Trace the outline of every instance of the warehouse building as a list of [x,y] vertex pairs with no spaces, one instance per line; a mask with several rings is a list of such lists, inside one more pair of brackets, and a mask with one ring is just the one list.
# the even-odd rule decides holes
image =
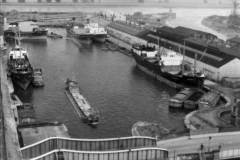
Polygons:
[[146,44],[151,43],[162,46],[167,49],[171,49],[180,54],[184,54],[184,63],[192,67],[196,67],[196,70],[202,71],[209,79],[217,81],[221,81],[225,77],[240,77],[240,71],[239,73],[240,63],[240,54],[233,50],[222,46],[223,41],[219,39],[213,34],[191,29],[184,27],[178,27],[174,28],[163,26],[165,27],[158,28],[154,31],[146,30],[140,27],[136,27],[136,25],[127,24],[124,22],[112,22],[107,28],[109,35],[118,39],[130,45],[137,43]]

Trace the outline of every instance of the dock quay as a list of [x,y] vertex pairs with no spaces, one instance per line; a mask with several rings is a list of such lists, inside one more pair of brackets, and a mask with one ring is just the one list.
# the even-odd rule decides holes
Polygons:
[[194,111],[188,114],[185,118],[185,123],[186,127],[190,130],[190,134],[193,134],[214,133],[220,132],[224,127],[229,126],[229,122],[224,121],[221,117],[221,113],[232,110],[232,109],[235,104],[234,99],[234,95],[233,91],[229,88],[225,88],[220,86],[219,84],[215,83],[214,85],[208,86],[212,89],[216,89],[215,90],[216,93],[220,93],[220,96],[227,102],[225,103],[215,107],[209,108],[209,107]]

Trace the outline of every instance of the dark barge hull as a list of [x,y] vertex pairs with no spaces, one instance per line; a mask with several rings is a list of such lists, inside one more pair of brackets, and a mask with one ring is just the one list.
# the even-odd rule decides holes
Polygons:
[[70,30],[67,30],[67,35],[72,38],[73,38],[81,43],[85,43],[90,44],[94,42],[105,42],[106,38],[107,38],[107,34],[76,34]]
[[5,32],[4,30],[4,35],[5,41],[9,42],[10,41],[16,40],[19,37],[20,37],[20,40],[46,40],[47,36],[47,32],[49,32],[44,30],[44,31],[28,32],[20,32],[19,36],[16,33],[11,30],[6,30]]
[[86,123],[91,126],[93,127],[97,127],[97,126],[99,122],[100,121],[95,121],[97,122],[89,120],[89,117],[79,108],[77,103],[75,99],[73,98],[71,93],[68,88],[67,86],[65,89],[65,92],[69,100],[72,104],[79,117],[81,117],[81,119],[82,119],[84,123]]
[[200,77],[190,76],[179,74],[173,74],[166,72],[162,72],[161,68],[162,67],[158,65],[157,62],[149,62],[147,59],[140,56],[133,52],[132,53],[132,54],[137,64],[137,67],[146,73],[159,80],[160,81],[165,83],[172,87],[177,88],[181,88],[184,86],[190,86],[197,87],[202,86],[204,81],[204,77]]

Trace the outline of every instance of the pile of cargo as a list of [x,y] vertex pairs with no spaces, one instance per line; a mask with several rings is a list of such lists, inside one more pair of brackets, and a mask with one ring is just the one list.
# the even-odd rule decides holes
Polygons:
[[222,83],[224,86],[236,89],[236,88],[240,88],[240,77],[225,77],[222,79]]

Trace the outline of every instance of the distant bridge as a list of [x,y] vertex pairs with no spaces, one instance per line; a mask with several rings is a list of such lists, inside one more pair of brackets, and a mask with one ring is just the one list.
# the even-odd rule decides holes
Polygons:
[[209,2],[206,6],[204,3],[200,3],[196,5],[196,2],[190,4],[186,3],[185,4],[179,3],[160,3],[152,2],[140,3],[134,2],[128,1],[130,2],[123,2],[125,3],[119,2],[104,2],[98,3],[100,2],[90,3],[69,3],[65,2],[59,3],[28,3],[30,2],[24,3],[1,3],[1,10],[7,12],[12,10],[16,10],[26,12],[79,12],[77,11],[86,12],[96,12],[104,10],[113,8],[117,6],[118,7],[129,8],[134,7],[138,7],[165,8],[174,8],[178,7],[185,8],[193,8],[197,6],[199,9],[199,7],[208,8],[231,8],[231,4],[225,3],[227,4],[221,4],[223,5],[217,7],[215,3],[210,4]]

